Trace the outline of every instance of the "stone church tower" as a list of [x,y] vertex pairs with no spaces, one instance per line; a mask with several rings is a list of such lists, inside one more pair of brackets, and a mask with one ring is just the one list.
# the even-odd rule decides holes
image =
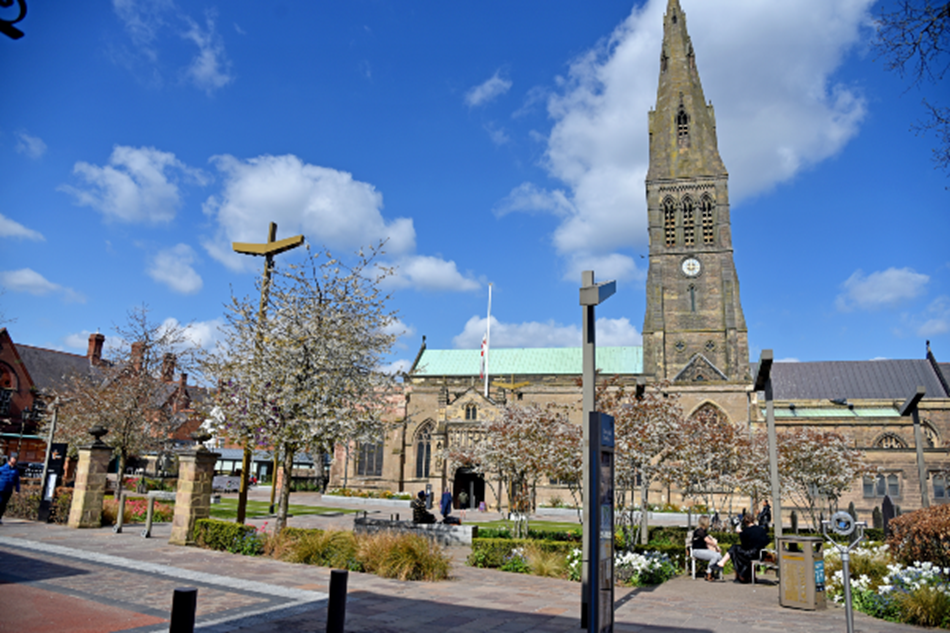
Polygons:
[[697,384],[749,381],[749,360],[747,330],[740,302],[738,279],[733,259],[729,211],[728,174],[719,154],[714,109],[705,99],[684,14],[678,0],[670,0],[664,19],[664,32],[656,106],[649,114],[650,160],[646,183],[650,245],[646,311],[643,330],[643,373],[661,379]]

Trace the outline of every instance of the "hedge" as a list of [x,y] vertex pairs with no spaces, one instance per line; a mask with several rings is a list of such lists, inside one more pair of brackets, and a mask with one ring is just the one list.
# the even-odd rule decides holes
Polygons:
[[212,519],[200,519],[196,522],[194,536],[197,545],[204,548],[248,555],[257,555],[263,552],[263,538],[255,527],[228,521],[223,521]]
[[[33,485],[22,485],[20,493],[14,493],[11,497],[6,510],[6,515],[37,522],[40,502],[40,487]],[[50,510],[50,520],[55,523],[62,524],[67,524],[72,500],[73,488],[69,487],[59,487],[55,490],[53,503]]]

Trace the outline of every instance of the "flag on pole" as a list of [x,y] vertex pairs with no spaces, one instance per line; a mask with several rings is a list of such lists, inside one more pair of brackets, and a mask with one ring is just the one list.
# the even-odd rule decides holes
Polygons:
[[487,337],[487,333],[483,338],[481,343],[480,364],[480,379],[484,379],[486,371],[486,359]]

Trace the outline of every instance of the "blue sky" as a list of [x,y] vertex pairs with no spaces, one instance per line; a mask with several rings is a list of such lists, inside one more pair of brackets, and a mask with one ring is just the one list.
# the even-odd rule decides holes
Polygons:
[[[0,40],[5,90],[0,109],[0,307],[17,342],[84,353],[89,331],[111,332],[131,307],[148,303],[155,319],[191,323],[196,340],[211,345],[230,293],[251,294],[261,261],[230,254],[230,241],[264,241],[269,220],[279,223],[279,238],[303,232],[310,244],[344,255],[386,237],[386,261],[399,268],[391,286],[403,335],[390,362],[408,364],[425,334],[430,348],[478,347],[484,330],[488,282],[493,284],[492,347],[580,345],[578,289],[583,268],[618,281],[618,293],[598,310],[601,345],[639,345],[645,300],[647,112],[655,100],[664,0],[579,2],[562,0],[462,3],[360,0],[332,3],[115,0],[85,3],[31,3],[21,41]],[[950,182],[929,160],[933,140],[908,131],[923,112],[919,101],[946,88],[912,88],[873,59],[871,17],[878,7],[870,0],[702,0],[682,0],[706,95],[716,109],[721,154],[729,172],[734,247],[752,355],[772,347],[778,359],[839,360],[923,357],[928,338],[939,360],[950,360]]]

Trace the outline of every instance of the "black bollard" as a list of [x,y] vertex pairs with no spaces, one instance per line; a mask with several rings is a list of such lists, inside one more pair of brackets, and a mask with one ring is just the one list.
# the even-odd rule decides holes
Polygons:
[[329,589],[329,598],[326,633],[344,633],[344,628],[346,612],[347,587],[348,571],[333,569],[331,575]]
[[170,633],[193,633],[195,624],[195,616],[197,601],[197,588],[188,587],[186,588],[178,588],[174,590],[170,622]]

